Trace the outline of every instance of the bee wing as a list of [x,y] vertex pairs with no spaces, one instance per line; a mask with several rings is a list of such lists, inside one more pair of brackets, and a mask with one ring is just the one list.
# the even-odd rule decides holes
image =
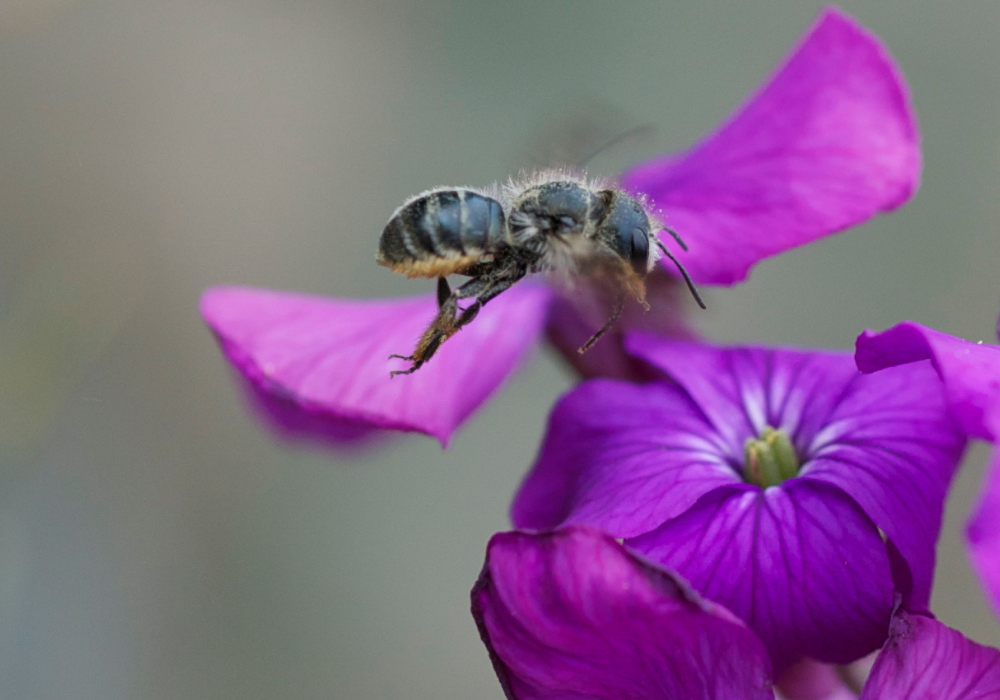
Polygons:
[[635,126],[636,120],[625,112],[615,108],[608,103],[596,100],[589,100],[581,102],[556,118],[542,125],[528,143],[528,148],[519,162],[531,169],[569,168],[577,171],[591,164],[594,159],[615,147],[624,148],[625,144],[639,151],[640,147],[648,145],[648,141],[655,129],[652,125]]

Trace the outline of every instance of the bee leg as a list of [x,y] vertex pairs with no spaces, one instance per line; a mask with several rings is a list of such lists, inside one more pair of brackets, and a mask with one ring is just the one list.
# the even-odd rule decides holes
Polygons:
[[406,370],[390,371],[390,377],[400,374],[410,374],[418,369],[433,356],[442,343],[456,331],[454,316],[454,309],[452,308],[449,314],[440,313],[431,325],[425,332],[419,341],[412,356],[390,355],[390,358],[396,358],[411,361],[412,365]]
[[[473,278],[455,290],[451,291],[445,278],[439,278],[438,291],[439,313],[420,340],[412,356],[406,357],[395,355],[389,356],[410,361],[414,364],[406,370],[390,371],[390,376],[401,374],[410,374],[418,369],[433,356],[443,342],[475,318],[482,306],[490,300],[509,288],[526,274],[526,270],[516,269],[507,273],[509,276],[498,278],[491,275]],[[475,302],[465,309],[456,317],[458,310],[458,300],[475,297]],[[448,296],[443,295],[444,289],[448,289]]]
[[626,297],[626,293],[625,289],[621,289],[617,295],[614,308],[611,315],[604,325],[582,346],[578,350],[578,354],[584,354],[613,326],[620,316],[623,309]]
[[390,355],[390,358],[397,358],[412,361],[411,367],[405,370],[398,370],[389,372],[391,377],[401,374],[411,374],[421,367],[437,350],[441,344],[450,334],[446,334],[432,325],[425,333],[418,344],[417,348],[412,356],[406,357],[399,355]]
[[439,312],[419,341],[413,354],[408,356],[397,354],[388,355],[390,359],[395,358],[411,361],[427,360],[426,354],[432,335],[436,333],[446,333],[453,332],[454,318],[457,311],[457,300],[450,297],[443,301],[439,300]]
[[439,309],[443,308],[451,296],[452,295],[452,291],[446,278],[444,277],[439,277],[437,284],[437,298]]
[[474,319],[478,314],[483,305],[511,287],[526,274],[526,270],[515,270],[511,276],[487,281],[481,285],[473,285],[472,282],[478,282],[478,279],[466,284],[457,290],[458,298],[476,297],[475,301],[461,313],[455,323],[456,330],[460,329]]
[[474,279],[458,288],[455,293],[457,299],[477,298],[475,302],[461,312],[455,324],[457,330],[471,321],[476,315],[481,305],[479,298],[484,295],[489,293],[494,284],[492,280],[484,279]]
[[410,368],[403,370],[390,371],[390,376],[413,373],[429,360],[445,340],[458,330],[455,324],[455,316],[458,310],[456,291],[452,292],[445,277],[439,277],[437,285],[437,298],[439,310],[437,315],[419,341],[412,355],[406,356],[395,354],[389,356],[390,359],[395,358],[402,359],[413,363]]

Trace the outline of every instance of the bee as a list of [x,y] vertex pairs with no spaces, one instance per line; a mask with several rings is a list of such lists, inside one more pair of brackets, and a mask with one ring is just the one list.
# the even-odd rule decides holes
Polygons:
[[[644,281],[662,255],[676,265],[698,305],[706,308],[685,268],[659,240],[658,231],[666,231],[686,251],[687,247],[676,232],[661,225],[645,201],[603,182],[562,170],[545,170],[498,187],[483,190],[463,187],[439,187],[412,197],[395,211],[381,234],[376,263],[411,278],[437,278],[438,313],[409,355],[391,355],[412,363],[408,369],[390,372],[391,376],[412,373],[426,363],[445,341],[476,317],[482,306],[530,274],[546,273],[565,278],[570,284],[579,279],[610,282],[615,295],[610,317],[579,350],[582,355],[614,325],[630,295],[647,310]],[[471,278],[453,290],[446,278],[453,273]],[[460,309],[459,300],[472,299],[470,304]]]

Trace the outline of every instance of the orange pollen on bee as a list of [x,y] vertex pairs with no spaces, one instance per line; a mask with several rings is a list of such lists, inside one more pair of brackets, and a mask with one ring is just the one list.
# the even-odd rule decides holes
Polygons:
[[446,257],[416,260],[409,260],[391,263],[380,259],[378,263],[395,273],[402,274],[411,279],[423,277],[430,278],[442,277],[462,272],[482,261],[482,255],[474,255],[476,256]]

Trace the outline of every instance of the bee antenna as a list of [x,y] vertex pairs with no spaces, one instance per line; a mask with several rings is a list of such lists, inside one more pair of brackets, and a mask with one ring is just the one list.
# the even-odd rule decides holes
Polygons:
[[575,164],[575,169],[582,169],[592,160],[606,150],[630,138],[644,134],[651,134],[655,129],[654,125],[648,124],[644,124],[632,128],[618,134],[591,151]]
[[[700,307],[703,309],[707,308],[698,291],[685,268],[670,252],[662,242],[657,238],[655,242],[662,252],[666,256],[674,263],[682,275],[687,285],[689,290]],[[671,233],[674,233],[668,229],[663,229]]]
[[679,245],[683,251],[687,252],[689,248],[677,232],[669,228],[664,227],[662,230],[670,234]]

